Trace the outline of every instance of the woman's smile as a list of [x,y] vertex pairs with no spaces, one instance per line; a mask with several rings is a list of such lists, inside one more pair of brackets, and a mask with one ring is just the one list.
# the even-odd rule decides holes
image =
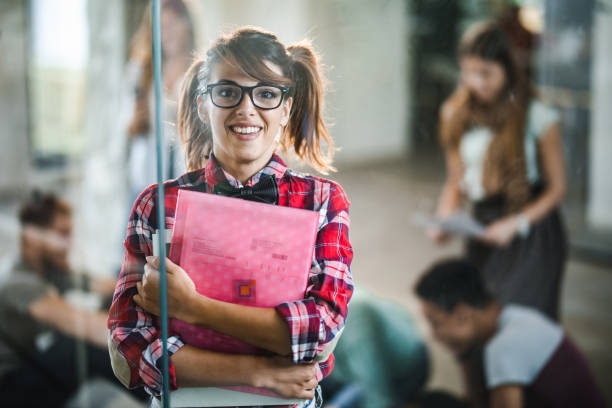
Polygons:
[[235,137],[240,140],[247,141],[255,140],[261,135],[263,128],[257,125],[239,123],[241,124],[234,124],[229,126],[230,133]]

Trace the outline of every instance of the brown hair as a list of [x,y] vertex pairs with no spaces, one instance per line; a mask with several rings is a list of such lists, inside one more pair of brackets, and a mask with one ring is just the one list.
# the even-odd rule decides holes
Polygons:
[[[197,114],[197,98],[203,95],[209,82],[211,70],[214,64],[222,61],[237,68],[244,74],[263,81],[290,87],[287,97],[294,97],[289,120],[282,133],[281,144],[284,151],[293,150],[301,160],[305,161],[321,173],[336,170],[331,166],[334,150],[333,142],[326,128],[323,118],[324,80],[316,54],[309,43],[303,42],[287,47],[280,43],[274,34],[255,27],[244,27],[231,34],[220,37],[207,52],[204,60],[196,60],[185,75],[179,100],[178,133],[185,149],[188,169],[193,170],[202,167],[206,156],[212,151],[212,137],[210,129],[200,119]],[[275,72],[266,65],[266,60],[280,67],[282,76]],[[321,140],[327,145],[327,155],[322,152]]]
[[19,210],[18,216],[21,226],[32,225],[42,228],[48,228],[56,215],[71,215],[71,206],[65,201],[61,199],[52,193],[43,193],[38,190],[34,190],[31,194],[27,201],[22,204]]
[[[128,128],[128,135],[132,137],[143,134],[147,134],[151,129],[151,124],[149,106],[149,95],[152,84],[153,74],[152,37],[152,18],[151,7],[147,7],[140,24],[132,40],[130,48],[130,59],[140,62],[141,70],[139,81],[135,90],[135,99],[134,114]],[[175,13],[185,19],[188,24],[190,33],[191,49],[193,49],[194,43],[194,35],[193,24],[188,10],[182,0],[164,0],[162,3],[162,10],[167,9],[173,10]]]
[[459,58],[473,56],[500,64],[505,71],[506,82],[496,102],[492,104],[480,104],[461,83],[444,104],[441,111],[439,132],[442,144],[450,149],[457,149],[464,133],[474,124],[486,126],[492,130],[494,137],[488,149],[484,165],[482,183],[487,194],[503,193],[506,198],[507,209],[513,211],[523,206],[529,198],[529,188],[527,177],[524,144],[527,108],[534,93],[533,87],[517,63],[507,36],[497,23],[490,22],[473,25],[462,37],[459,46]]

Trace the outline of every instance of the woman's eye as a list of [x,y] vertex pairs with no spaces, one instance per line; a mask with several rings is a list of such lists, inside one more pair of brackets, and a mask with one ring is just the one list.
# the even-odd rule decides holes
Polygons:
[[234,88],[228,87],[226,88],[222,88],[218,89],[217,94],[222,97],[227,98],[232,98],[236,96],[237,94],[236,90]]
[[269,99],[273,99],[277,98],[278,94],[278,91],[274,89],[268,89],[270,88],[266,89],[258,90],[258,91],[256,95],[258,98]]

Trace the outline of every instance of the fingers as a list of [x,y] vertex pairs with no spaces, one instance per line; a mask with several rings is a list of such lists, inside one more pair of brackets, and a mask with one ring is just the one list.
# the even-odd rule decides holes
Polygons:
[[297,393],[299,398],[313,398],[316,386],[318,385],[318,381],[316,379],[316,371],[315,364],[308,365],[303,365],[299,367],[303,370],[301,374],[303,375],[302,379],[298,382],[297,386],[298,388]]
[[138,293],[132,297],[133,301],[139,306],[145,310],[156,315],[159,315],[159,305],[156,300],[151,298],[147,296],[146,292],[143,288],[143,284],[141,282],[137,282],[136,288],[137,286]]
[[137,294],[132,297],[132,298],[137,305],[144,308],[143,305],[143,300],[139,294]]
[[[146,265],[149,265],[156,270],[160,269],[159,268],[159,259],[161,259],[157,256],[148,256],[145,258],[147,263]],[[180,267],[174,263],[168,258],[166,256],[165,260],[166,268],[167,272],[172,273],[176,271]]]
[[168,270],[173,269],[173,270],[179,267],[177,265],[170,260],[170,259],[166,257],[166,266]]
[[300,386],[299,386],[298,390],[297,388],[295,393],[298,398],[311,399],[314,397],[315,393],[315,389],[318,383],[317,383],[315,379],[314,382],[310,382],[307,384]]
[[142,279],[144,283],[147,280],[154,280],[155,278],[159,279],[159,273],[158,269],[151,265],[147,263],[144,267],[144,273]]
[[151,266],[152,268],[157,269],[159,268],[159,257],[157,256],[148,256],[144,259],[146,259],[147,265]]
[[312,378],[304,384],[304,388],[308,390],[314,390],[314,388],[318,385],[318,381],[314,377]]
[[281,357],[275,357],[267,361],[273,362],[272,369],[273,374],[270,385],[264,386],[286,397],[291,398],[312,399],[315,394],[315,389],[318,384],[316,377],[316,364],[294,364],[289,359]]

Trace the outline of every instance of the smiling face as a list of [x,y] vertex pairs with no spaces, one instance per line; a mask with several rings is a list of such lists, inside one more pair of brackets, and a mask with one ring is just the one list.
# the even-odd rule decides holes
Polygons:
[[464,56],[460,62],[462,82],[473,95],[482,103],[493,103],[498,98],[506,84],[506,73],[503,66],[500,63],[475,56]]
[[[232,108],[221,108],[213,105],[209,94],[201,95],[198,99],[198,110],[201,120],[209,126],[212,132],[213,150],[215,157],[226,170],[244,182],[244,173],[249,177],[264,167],[269,161],[276,148],[275,138],[288,122],[292,99],[287,97],[277,109],[263,110],[254,106],[249,95],[245,93],[240,104]],[[256,86],[260,81],[244,74],[237,68],[225,62],[221,61],[212,66],[208,83],[213,84],[221,82],[232,82],[241,86]],[[274,64],[266,63],[267,67],[282,76],[282,70]]]

